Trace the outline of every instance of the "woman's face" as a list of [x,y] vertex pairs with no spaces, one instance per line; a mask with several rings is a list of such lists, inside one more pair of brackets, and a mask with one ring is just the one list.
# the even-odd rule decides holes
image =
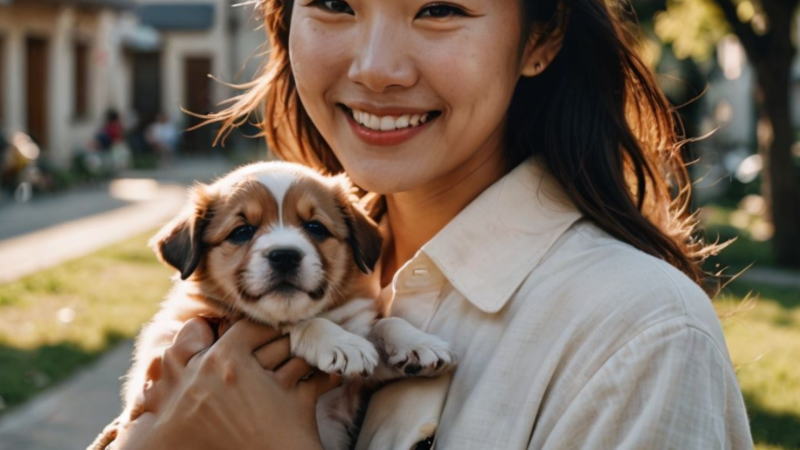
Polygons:
[[367,190],[387,194],[414,190],[441,183],[443,179],[461,179],[460,172],[474,170],[488,163],[496,165],[502,158],[502,140],[505,115],[522,68],[521,45],[521,6],[519,0],[460,0],[444,2],[421,0],[296,0],[292,12],[289,46],[290,60],[300,98],[310,117],[354,181]]

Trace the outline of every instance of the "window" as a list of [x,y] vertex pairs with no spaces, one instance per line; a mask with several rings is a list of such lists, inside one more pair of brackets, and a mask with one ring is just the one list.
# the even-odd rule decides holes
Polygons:
[[[0,130],[4,126],[5,112],[6,107],[5,103],[6,87],[7,76],[6,72],[7,68],[5,58],[6,57],[5,50],[6,41],[4,36],[0,33]],[[1,148],[0,152],[2,152]]]
[[89,46],[84,42],[80,41],[76,41],[74,45],[74,118],[82,118],[88,116],[88,104],[89,106],[88,95],[89,91],[88,86],[89,56]]

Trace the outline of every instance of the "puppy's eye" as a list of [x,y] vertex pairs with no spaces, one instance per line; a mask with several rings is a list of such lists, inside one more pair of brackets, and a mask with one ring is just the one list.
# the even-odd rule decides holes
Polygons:
[[303,223],[303,226],[306,232],[314,238],[321,241],[326,239],[332,235],[328,229],[324,225],[318,221],[311,221]]
[[248,225],[244,225],[236,228],[230,233],[226,239],[228,241],[235,244],[242,244],[250,240],[253,236],[256,230],[255,226]]

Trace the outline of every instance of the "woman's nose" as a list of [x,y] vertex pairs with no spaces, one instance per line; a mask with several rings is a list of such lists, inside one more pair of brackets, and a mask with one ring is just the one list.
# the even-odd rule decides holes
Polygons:
[[362,34],[354,50],[354,57],[347,76],[354,82],[361,85],[374,92],[381,93],[392,87],[400,87],[405,88],[413,86],[417,80],[417,72],[407,44],[400,30],[394,30],[384,24],[376,23]]

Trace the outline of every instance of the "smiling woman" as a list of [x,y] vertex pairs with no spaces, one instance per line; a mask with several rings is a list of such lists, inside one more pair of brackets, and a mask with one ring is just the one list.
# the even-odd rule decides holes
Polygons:
[[[207,118],[223,124],[220,137],[263,107],[262,128],[271,150],[281,157],[330,173],[345,172],[358,187],[382,231],[384,243],[374,276],[388,315],[400,317],[452,344],[460,362],[450,377],[400,380],[372,393],[355,445],[357,449],[470,448],[750,448],[751,442],[744,406],[717,318],[703,289],[704,275],[698,263],[715,250],[692,237],[695,223],[686,208],[690,190],[671,108],[635,51],[626,3],[603,0],[300,0],[263,0],[259,2],[271,45],[270,59],[261,75],[226,109]],[[221,388],[213,369],[200,378],[209,358],[205,353],[175,364],[180,377],[155,384],[156,434],[212,449],[238,437],[258,448],[315,448],[328,446],[313,429],[313,402],[295,394],[310,385],[293,377],[291,385],[267,394],[262,384],[241,381]],[[226,411],[224,426],[212,435],[181,423],[191,418],[172,409],[187,389],[204,392],[204,403]],[[193,354],[212,344],[207,340],[186,338],[173,343],[174,352]],[[244,398],[249,390],[260,393],[258,406],[237,413],[227,398]],[[202,333],[203,327],[192,324],[184,334]],[[282,377],[271,366],[264,377]]]

